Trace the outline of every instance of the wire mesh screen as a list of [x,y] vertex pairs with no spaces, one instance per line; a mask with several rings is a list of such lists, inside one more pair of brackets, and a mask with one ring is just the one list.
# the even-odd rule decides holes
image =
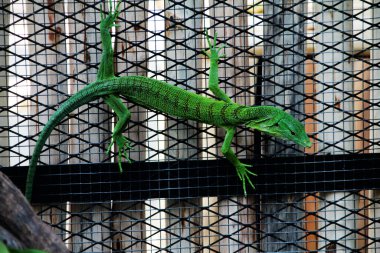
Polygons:
[[[209,61],[201,51],[207,48],[205,30],[217,35],[217,42],[225,45],[219,67],[220,86],[235,102],[245,105],[275,105],[285,110],[304,123],[313,143],[309,150],[265,135],[243,126],[239,126],[232,146],[239,158],[251,164],[258,177],[252,178],[257,188],[244,198],[239,179],[220,151],[225,135],[224,130],[212,126],[161,114],[124,101],[133,114],[124,135],[132,141],[133,149],[128,152],[133,163],[124,163],[125,173],[119,174],[116,163],[118,150],[112,149],[110,155],[106,153],[117,118],[101,99],[75,110],[53,131],[41,154],[36,185],[35,208],[43,220],[47,222],[73,252],[371,252],[379,252],[379,191],[380,81],[380,4],[378,0],[264,1],[242,0],[215,1],[184,1],[154,0],[148,1],[122,1],[116,27],[112,29],[115,58],[114,64],[117,76],[140,75],[164,81],[201,95],[214,97],[208,88]],[[0,165],[18,186],[23,187],[26,169],[39,134],[49,118],[68,97],[95,80],[102,48],[99,28],[101,4],[106,7],[108,1],[2,1],[0,39]]]

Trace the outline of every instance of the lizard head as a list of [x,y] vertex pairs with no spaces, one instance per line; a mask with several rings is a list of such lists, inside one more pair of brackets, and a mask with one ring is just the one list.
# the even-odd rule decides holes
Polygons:
[[300,146],[309,148],[313,145],[310,140],[305,131],[304,125],[292,116],[285,112],[280,109],[274,107],[270,107],[270,110],[267,111],[263,110],[263,113],[259,113],[263,116],[250,120],[245,125],[251,128],[256,129],[269,135],[282,139],[292,141]]

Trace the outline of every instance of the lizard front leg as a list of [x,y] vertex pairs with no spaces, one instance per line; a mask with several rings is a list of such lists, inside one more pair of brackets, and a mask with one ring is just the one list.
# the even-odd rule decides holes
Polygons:
[[253,189],[255,189],[255,188],[249,176],[251,175],[256,176],[256,174],[252,172],[247,168],[252,166],[250,165],[241,163],[234,152],[233,151],[231,147],[232,140],[236,131],[236,128],[230,127],[231,128],[226,128],[226,134],[222,147],[222,152],[225,157],[233,164],[236,169],[238,177],[242,181],[244,193],[245,197],[247,195],[246,188],[246,181],[250,184]]
[[[220,52],[223,46],[217,48],[216,43],[217,33],[215,33],[212,43],[207,31],[206,32],[206,38],[209,48],[209,52],[204,51],[210,60],[209,83],[209,87],[213,94],[218,98],[223,101],[227,103],[232,103],[232,101],[224,91],[219,87],[218,68],[218,62],[220,58],[225,56],[220,54]],[[250,184],[253,189],[255,188],[249,176],[252,175],[256,176],[256,174],[247,169],[252,165],[242,164],[233,151],[231,147],[232,140],[237,128],[231,127],[226,129],[227,132],[222,146],[222,152],[225,157],[233,164],[236,169],[238,177],[242,181],[244,193],[245,197],[247,195],[246,188],[246,180]]]
[[209,52],[205,51],[204,52],[208,57],[210,60],[209,81],[209,88],[214,95],[219,99],[228,103],[232,103],[231,99],[228,96],[219,86],[218,69],[218,62],[224,55],[219,53],[223,47],[224,46],[217,47],[216,44],[217,33],[215,33],[213,41],[211,42],[208,32],[206,30],[206,38],[209,48]]

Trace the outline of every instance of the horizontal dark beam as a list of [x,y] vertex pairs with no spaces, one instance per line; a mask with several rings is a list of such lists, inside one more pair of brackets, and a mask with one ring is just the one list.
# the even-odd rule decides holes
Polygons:
[[[131,164],[125,163],[123,174],[118,173],[118,165],[113,163],[95,164],[39,166],[37,171],[33,198],[34,202],[91,201],[118,200],[142,200],[150,198],[180,198],[208,196],[242,195],[242,188],[234,169],[226,160],[200,160],[198,161],[155,162],[135,162]],[[255,191],[249,189],[249,194],[285,194],[315,192],[346,191],[369,189],[380,189],[380,154],[360,154],[356,155],[314,156],[259,159],[244,162],[255,164],[252,170],[259,175],[252,179],[256,187]],[[4,167],[0,170],[7,174],[20,189],[24,189],[27,167]]]

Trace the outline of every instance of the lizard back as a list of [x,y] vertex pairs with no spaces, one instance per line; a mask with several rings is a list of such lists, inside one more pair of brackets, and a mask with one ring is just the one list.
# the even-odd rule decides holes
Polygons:
[[[184,118],[218,126],[225,126],[241,124],[245,122],[240,116],[242,109],[246,107],[233,103],[229,103],[211,98],[202,96],[185,90],[165,82],[141,76],[127,76],[111,80],[117,85],[104,83],[106,89],[109,91],[109,85],[115,88],[114,94],[120,94],[125,97],[128,101],[139,105],[148,109],[153,109],[168,114]],[[96,86],[102,90],[102,84]]]

